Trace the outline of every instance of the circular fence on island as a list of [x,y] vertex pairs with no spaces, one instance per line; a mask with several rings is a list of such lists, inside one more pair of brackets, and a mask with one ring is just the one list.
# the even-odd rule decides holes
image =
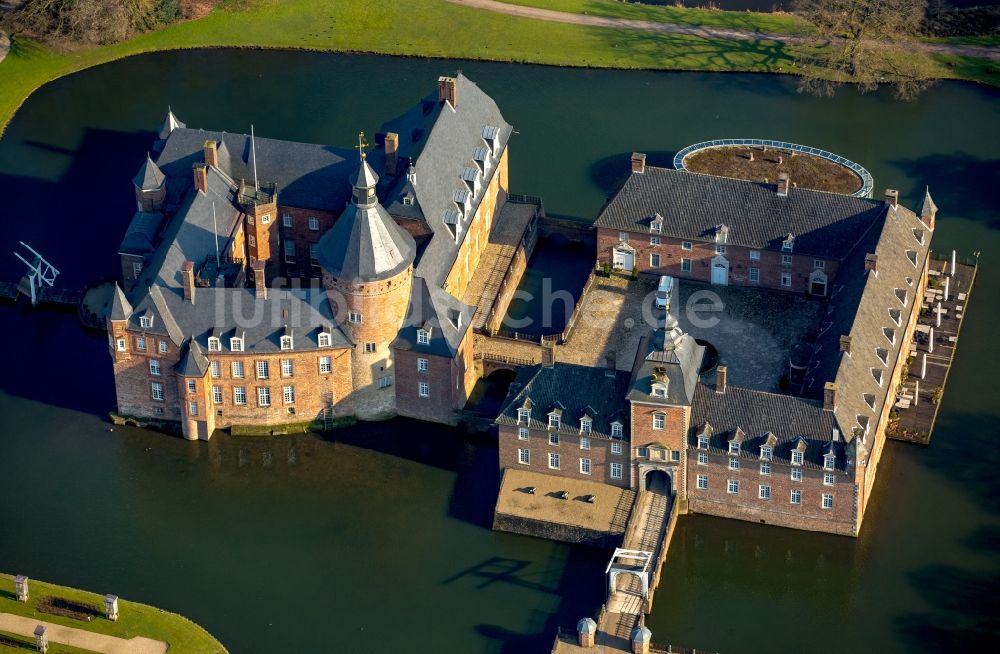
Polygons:
[[872,197],[874,182],[870,173],[861,165],[843,157],[821,149],[781,141],[761,139],[718,139],[698,143],[685,147],[674,156],[673,164],[675,169],[690,172],[684,162],[689,155],[699,151],[713,148],[746,146],[757,147],[767,147],[817,156],[842,166],[851,170],[861,178],[861,187],[850,195],[857,197]]

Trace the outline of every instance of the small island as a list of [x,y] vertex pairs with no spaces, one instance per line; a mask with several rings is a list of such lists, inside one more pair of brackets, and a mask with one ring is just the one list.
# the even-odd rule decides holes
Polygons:
[[[116,595],[103,595],[0,573],[0,652],[8,649],[48,651],[52,654],[67,654],[127,651],[148,654],[163,652],[198,652],[204,654],[226,654],[227,650],[204,629],[180,615],[147,605],[119,599]],[[39,644],[44,639],[46,650]]]
[[742,140],[735,142],[728,140],[719,144],[709,143],[692,146],[682,159],[682,167],[690,172],[714,175],[744,180],[775,183],[781,174],[787,174],[796,187],[849,195],[865,195],[865,169],[841,157],[817,149],[791,144],[781,144],[788,147],[776,147],[772,145],[752,145]]

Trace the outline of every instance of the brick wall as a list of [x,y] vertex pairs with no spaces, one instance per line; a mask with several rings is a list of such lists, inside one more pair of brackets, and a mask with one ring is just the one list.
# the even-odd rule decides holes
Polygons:
[[[278,205],[277,209],[278,219],[276,230],[279,236],[279,242],[273,253],[275,259],[280,260],[281,274],[287,278],[321,278],[321,272],[318,262],[314,264],[310,257],[310,245],[316,245],[323,234],[331,229],[340,212],[334,212]],[[295,257],[290,261],[285,249],[288,242],[294,243]],[[291,217],[292,227],[285,226],[286,216]],[[310,220],[314,217],[317,229],[310,229]]]
[[[519,440],[519,427],[502,424],[499,428],[499,464],[501,470],[508,468],[523,468],[552,475],[605,483],[624,488],[631,488],[629,446],[627,442],[622,442],[622,455],[611,454],[612,441],[605,438],[590,436],[590,450],[580,449],[580,435],[560,434],[559,445],[550,445],[548,430],[530,429],[528,441]],[[623,474],[620,480],[612,479],[610,475],[611,462],[622,464]],[[519,464],[518,450],[524,448],[530,449],[530,464]],[[548,466],[550,452],[560,454],[560,467],[557,471]],[[591,474],[585,474],[580,472],[580,458],[591,459]]]
[[[666,407],[655,405],[632,402],[630,411],[631,439],[633,447],[645,447],[651,443],[659,443],[669,450],[684,450],[690,418],[690,407]],[[654,414],[664,414],[664,429],[654,429]]]
[[[177,380],[174,368],[179,358],[179,351],[167,337],[126,331],[124,321],[111,324],[113,370],[116,384],[116,397],[118,412],[125,415],[177,421],[181,419],[180,402],[177,391]],[[162,401],[153,400],[152,387],[153,382],[162,384],[164,396]],[[150,362],[153,358],[159,361],[161,374],[157,376],[150,373]],[[118,338],[125,338],[127,351],[123,353],[113,349]],[[166,344],[167,354],[159,354],[159,345],[161,341]],[[145,350],[139,350],[140,337],[145,340]]]
[[[716,243],[692,241],[690,251],[683,248],[684,239],[648,232],[629,232],[629,245],[635,249],[635,266],[639,271],[707,282],[711,282],[711,263],[716,254]],[[755,286],[806,293],[809,289],[809,278],[815,269],[816,258],[811,255],[760,250],[760,260],[755,262],[750,259],[751,248],[727,244],[724,256],[730,265],[729,285]],[[597,258],[599,263],[613,264],[613,249],[620,243],[620,232],[599,226],[597,230]],[[838,260],[823,259],[828,289],[836,275]],[[791,287],[781,286],[781,275],[784,271],[792,274]],[[759,269],[759,282],[750,282],[750,267]],[[782,254],[789,254],[793,257],[791,267],[782,264]],[[690,271],[682,271],[682,258],[691,260]],[[659,255],[660,264],[657,268],[652,265],[653,254]],[[651,238],[660,238],[660,245],[652,245]]]
[[129,293],[134,287],[138,277],[135,273],[134,263],[144,264],[144,257],[137,255],[120,253],[122,277],[123,282],[122,287],[125,292]]
[[[697,463],[697,449],[688,450],[686,489],[689,511],[805,530],[856,536],[854,525],[855,486],[852,471],[836,471],[834,486],[824,485],[824,471],[802,466],[803,478],[800,482],[792,481],[790,475],[791,465],[771,461],[771,475],[760,474],[760,461],[750,457],[739,457],[740,470],[729,470],[729,455],[717,452],[708,452],[708,463],[702,466]],[[833,509],[821,509],[821,498],[824,493],[834,494]],[[759,499],[759,487],[762,483],[771,486],[771,496],[769,500]],[[727,492],[729,479],[740,480],[739,493],[734,495]],[[790,494],[793,489],[801,490],[801,505],[790,504]],[[708,475],[708,490],[697,489],[698,475]]]

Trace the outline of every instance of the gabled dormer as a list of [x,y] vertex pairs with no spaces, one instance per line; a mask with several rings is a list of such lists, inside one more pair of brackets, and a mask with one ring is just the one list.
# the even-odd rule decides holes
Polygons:
[[151,310],[147,310],[143,314],[139,316],[139,326],[143,329],[149,329],[153,327],[154,321],[154,316]]
[[547,414],[548,420],[548,428],[551,430],[558,430],[561,425],[563,412],[566,406],[559,402],[555,402],[550,408]]
[[714,429],[710,423],[706,421],[698,431],[696,435],[697,439],[697,449],[707,450],[710,446],[710,441],[714,433]]
[[669,380],[665,368],[658,368],[654,370],[651,382],[651,388],[650,395],[654,397],[666,399],[668,394],[669,386]]
[[592,432],[593,428],[593,423],[596,413],[590,406],[586,406],[581,412],[579,416],[579,425],[581,434],[588,434]]
[[518,424],[522,424],[526,425],[530,423],[533,403],[529,396],[525,398],[521,405],[517,408]]
[[663,230],[664,220],[662,216],[658,213],[654,213],[650,220],[650,232],[660,234]]
[[417,343],[421,345],[429,345],[433,329],[433,327],[429,321],[425,321],[423,325],[417,330]]
[[745,433],[741,428],[737,427],[737,428],[728,442],[728,450],[730,454],[739,455],[741,452],[742,445],[745,439]]
[[771,432],[767,432],[764,436],[760,448],[760,459],[764,461],[772,461],[774,449],[777,443],[777,437]]
[[804,461],[804,457],[807,447],[807,443],[803,438],[799,437],[795,442],[792,449],[790,458],[792,465],[802,465]]
[[788,233],[782,242],[781,249],[782,252],[791,253],[794,249],[794,243],[795,239],[794,234]]
[[320,327],[317,336],[317,343],[319,347],[330,347],[332,344],[332,327],[325,325]]
[[714,238],[716,245],[726,245],[728,241],[729,233],[729,228],[726,224],[721,224],[715,227],[715,231]]
[[245,348],[245,330],[242,328],[235,329],[233,334],[230,338],[230,351],[235,352],[242,352]]
[[610,424],[611,438],[624,438],[624,421],[620,416],[616,415],[611,418]]
[[824,470],[831,471],[835,469],[836,461],[836,455],[834,441],[828,441],[823,448],[823,466]]
[[279,344],[280,350],[292,350],[294,342],[293,335],[293,331],[291,327],[287,325],[285,325],[279,338]]

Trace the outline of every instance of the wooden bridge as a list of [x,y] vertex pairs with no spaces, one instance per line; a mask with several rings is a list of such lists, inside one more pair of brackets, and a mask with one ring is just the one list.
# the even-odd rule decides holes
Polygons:
[[[60,288],[55,288],[44,286],[36,290],[36,305],[54,305],[75,308],[79,306],[84,296],[84,290]],[[0,282],[0,299],[17,302],[20,296],[24,296],[30,300],[31,296],[29,283],[26,277],[17,282]]]

